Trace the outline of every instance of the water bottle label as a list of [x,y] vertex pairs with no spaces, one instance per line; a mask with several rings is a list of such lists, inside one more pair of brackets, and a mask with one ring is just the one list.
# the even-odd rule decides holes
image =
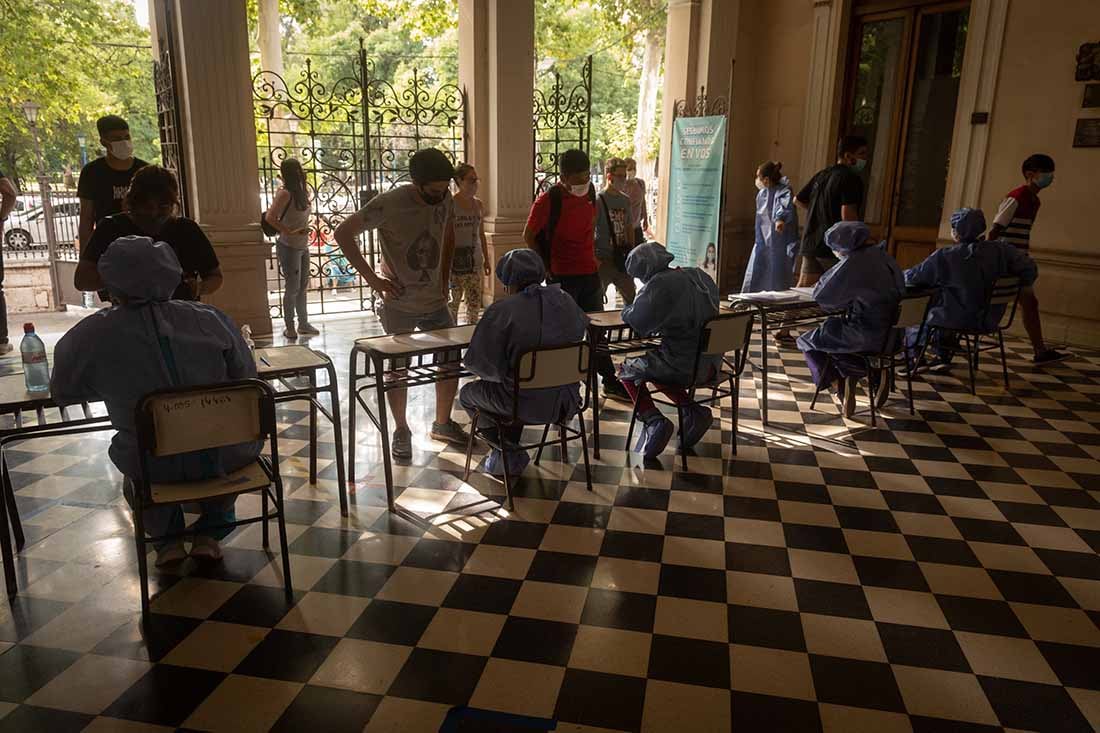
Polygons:
[[45,352],[22,352],[22,360],[24,364],[28,364],[45,363],[47,360],[47,356]]

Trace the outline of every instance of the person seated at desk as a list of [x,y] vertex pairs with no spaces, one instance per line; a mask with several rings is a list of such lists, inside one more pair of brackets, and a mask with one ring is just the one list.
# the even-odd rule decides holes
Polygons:
[[[958,346],[958,336],[954,331],[991,331],[1005,312],[1003,306],[985,310],[990,291],[996,280],[1005,277],[1018,277],[1022,287],[1030,287],[1037,278],[1037,266],[1025,252],[1004,241],[984,241],[982,236],[986,228],[986,219],[981,209],[961,208],[951,215],[952,237],[958,244],[937,250],[925,260],[904,273],[906,284],[914,288],[938,288],[939,292],[927,314],[925,327],[912,329],[907,336],[915,358],[926,345],[930,346],[938,362],[933,369],[948,368]],[[931,326],[937,327],[930,337]]]
[[[645,385],[647,381],[677,404],[690,402],[685,386],[711,378],[720,366],[720,356],[714,355],[700,359],[697,372],[693,373],[700,335],[706,322],[718,314],[719,296],[715,282],[699,268],[669,268],[674,256],[660,243],[648,243],[637,247],[627,256],[626,269],[629,275],[642,281],[643,287],[633,303],[622,310],[621,319],[642,337],[661,334],[660,347],[639,357],[626,359],[619,371],[620,378],[635,404],[643,426],[635,451],[653,459],[664,450],[674,430],[674,424],[660,413]],[[693,405],[685,414],[681,439],[685,448],[693,447],[705,434],[713,420],[710,409],[702,405]]]
[[[871,243],[869,230],[864,222],[841,222],[833,225],[825,234],[825,243],[840,261],[824,273],[813,289],[813,299],[827,311],[845,311],[843,315],[832,315],[819,327],[798,337],[797,346],[803,351],[815,385],[820,388],[828,386],[846,418],[855,414],[855,380],[865,375],[864,361],[853,355],[881,352],[892,329],[896,308],[905,290],[903,274],[893,257],[882,246]],[[887,395],[889,379],[881,379],[879,393],[871,398],[882,403]]]
[[[584,340],[589,319],[574,300],[557,285],[542,286],[546,273],[542,258],[532,249],[515,249],[505,254],[497,263],[496,275],[506,288],[509,296],[493,303],[484,313],[476,327],[464,360],[465,367],[480,379],[462,386],[459,398],[461,406],[472,416],[476,409],[501,416],[512,416],[514,388],[513,377],[516,363],[522,353],[535,348],[563,345]],[[565,387],[521,390],[518,402],[518,418],[522,424],[502,427],[505,443],[519,444],[523,424],[546,424],[576,414],[581,403],[579,383]],[[525,450],[509,450],[505,458],[510,476],[519,476],[530,458]],[[486,471],[495,475],[503,474],[502,456],[495,448],[484,463]]]
[[[171,299],[181,282],[182,268],[172,246],[140,236],[126,236],[113,241],[98,260],[98,274],[115,304],[86,317],[66,333],[56,345],[50,389],[53,398],[60,406],[93,399],[104,401],[115,433],[107,454],[125,478],[124,493],[132,505],[133,482],[142,474],[133,414],[140,398],[158,389],[220,383],[257,376],[253,358],[233,320],[215,307],[195,302]],[[223,475],[249,464],[260,452],[263,442],[248,442],[220,448],[162,457],[146,456],[150,481],[163,482],[203,480]],[[190,554],[197,559],[216,560],[222,556],[218,541],[230,532],[223,524],[234,521],[235,496],[201,502],[201,515],[191,529],[196,531]],[[145,526],[152,537],[185,531],[182,508],[177,506],[153,506],[144,511]],[[156,547],[158,567],[187,557],[181,538],[166,540]]]

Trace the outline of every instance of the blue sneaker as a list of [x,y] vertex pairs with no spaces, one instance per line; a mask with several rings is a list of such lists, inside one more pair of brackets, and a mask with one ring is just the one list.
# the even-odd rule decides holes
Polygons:
[[[508,450],[506,456],[508,472],[511,477],[515,478],[520,476],[530,460],[529,452],[522,450]],[[484,472],[497,477],[504,477],[504,464],[501,458],[501,452],[493,448],[484,461],[483,468]]]
[[692,405],[685,414],[683,422],[683,433],[680,439],[681,447],[690,448],[697,444],[705,435],[713,423],[713,417],[710,409],[702,405]]
[[675,427],[671,420],[660,415],[643,424],[637,443],[634,450],[643,454],[645,458],[650,459],[655,458],[663,452],[675,430]]

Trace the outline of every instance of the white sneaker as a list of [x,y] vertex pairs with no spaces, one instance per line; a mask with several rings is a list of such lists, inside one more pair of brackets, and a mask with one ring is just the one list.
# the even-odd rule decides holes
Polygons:
[[180,562],[188,556],[182,541],[176,541],[157,550],[156,555],[155,565],[159,567]]
[[222,551],[218,541],[208,536],[202,535],[196,535],[191,548],[191,556],[197,560],[203,561],[204,560],[214,561],[222,559]]

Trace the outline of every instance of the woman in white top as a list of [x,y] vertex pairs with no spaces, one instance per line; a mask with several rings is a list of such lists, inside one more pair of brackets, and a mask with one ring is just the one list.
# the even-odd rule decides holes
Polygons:
[[450,274],[450,287],[451,297],[449,305],[452,315],[457,323],[459,307],[464,299],[466,301],[467,323],[475,323],[479,318],[483,302],[483,277],[489,275],[491,271],[483,222],[483,204],[476,196],[479,180],[476,170],[466,162],[456,166],[454,177],[458,190],[454,195],[454,228],[455,242]]
[[[285,326],[284,336],[292,341],[300,335],[315,335],[320,332],[308,322],[307,297],[309,277],[309,224],[312,210],[303,169],[297,160],[288,157],[280,165],[280,172],[283,184],[276,194],[265,216],[267,223],[277,230],[276,254],[283,274],[284,288],[282,307]],[[297,330],[295,326],[295,312],[298,320]]]

